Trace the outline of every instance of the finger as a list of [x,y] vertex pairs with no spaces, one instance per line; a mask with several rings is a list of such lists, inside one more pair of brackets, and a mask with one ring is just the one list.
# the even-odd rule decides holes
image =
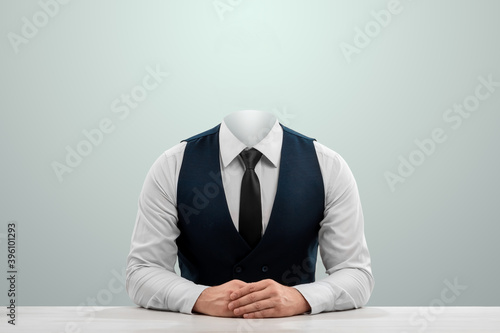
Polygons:
[[227,283],[232,289],[237,290],[247,285],[247,283],[237,279],[235,279],[228,282]]
[[249,313],[260,312],[265,310],[268,309],[274,308],[274,305],[272,301],[267,299],[268,300],[262,300],[234,309],[234,314],[238,316],[244,315]]
[[243,287],[238,290],[234,291],[230,294],[230,298],[231,300],[235,300],[241,297],[254,292],[265,289],[267,285],[261,281],[253,283],[250,283]]
[[242,317],[246,319],[265,318],[278,317],[277,312],[275,308],[269,308],[261,311],[258,311],[249,313],[245,313]]
[[266,299],[270,298],[270,296],[268,292],[267,293],[265,289],[264,290],[253,292],[244,296],[241,297],[229,303],[228,306],[229,310],[233,310],[239,307],[240,307],[260,301]]

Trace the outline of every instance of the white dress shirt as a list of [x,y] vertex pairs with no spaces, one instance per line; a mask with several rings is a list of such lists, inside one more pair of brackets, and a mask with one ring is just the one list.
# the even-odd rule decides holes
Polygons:
[[[207,286],[196,284],[176,274],[174,268],[177,257],[176,239],[180,233],[177,224],[177,183],[187,142],[182,142],[163,153],[153,164],[146,177],[139,199],[137,216],[128,259],[126,284],[128,293],[134,302],[142,307],[190,313],[198,297]],[[311,314],[327,311],[340,310],[362,307],[368,301],[374,285],[370,257],[364,234],[364,220],[356,182],[348,166],[339,154],[314,141],[314,145],[323,178],[325,193],[324,219],[320,222],[319,239],[320,254],[328,276],[319,281],[294,286],[304,297],[311,307]],[[267,136],[253,147],[264,154],[254,169],[261,184],[263,234],[267,226],[277,189],[283,131],[277,120]],[[239,205],[241,182],[245,168],[239,153],[247,147],[234,136],[223,121],[219,131],[221,176],[231,218],[238,230]],[[299,267],[295,274],[309,267]]]

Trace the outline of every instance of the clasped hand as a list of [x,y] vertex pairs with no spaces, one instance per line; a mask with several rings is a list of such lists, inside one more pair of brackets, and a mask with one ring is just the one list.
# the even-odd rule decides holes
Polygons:
[[266,317],[286,317],[304,313],[311,310],[308,303],[299,291],[294,288],[282,285],[270,279],[267,279],[252,283],[248,283],[238,280],[233,280],[221,285],[207,288],[201,293],[194,306],[192,311],[213,316],[226,317],[261,318]]

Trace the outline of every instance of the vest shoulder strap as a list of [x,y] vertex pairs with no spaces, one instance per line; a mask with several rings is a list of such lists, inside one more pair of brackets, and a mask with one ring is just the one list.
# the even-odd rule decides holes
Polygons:
[[305,139],[313,141],[316,141],[316,139],[308,137],[289,128],[285,126],[280,123],[281,126],[284,132],[285,130],[288,133],[302,138]]
[[219,123],[217,126],[213,127],[213,128],[199,134],[193,136],[189,138],[182,140],[181,142],[185,141],[188,142],[196,140],[202,137],[203,137],[216,134],[219,131],[220,125]]

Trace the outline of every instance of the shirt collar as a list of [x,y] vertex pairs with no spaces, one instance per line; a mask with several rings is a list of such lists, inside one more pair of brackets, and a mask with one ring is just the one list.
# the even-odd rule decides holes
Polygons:
[[[280,159],[283,136],[283,131],[277,119],[267,135],[259,142],[252,147],[258,150],[272,163],[274,167],[278,167]],[[224,121],[222,121],[219,133],[219,141],[221,158],[224,167],[227,167],[247,146],[234,136],[227,126]]]

